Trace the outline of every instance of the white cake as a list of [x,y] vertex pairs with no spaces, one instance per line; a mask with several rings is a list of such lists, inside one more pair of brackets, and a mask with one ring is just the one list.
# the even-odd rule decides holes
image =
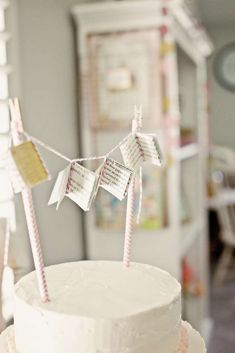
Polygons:
[[[70,263],[53,266],[46,268],[46,272],[51,300],[49,303],[42,303],[39,296],[34,272],[21,279],[16,286],[15,299],[14,329],[10,329],[6,335],[8,339],[9,353],[152,353],[205,353],[203,341],[189,326],[181,323],[181,289],[179,283],[166,272],[154,267],[133,262],[129,268],[125,268],[121,262],[97,261],[81,261],[83,262]],[[14,337],[15,345],[11,343],[13,339],[8,337]],[[193,349],[197,346],[197,350]]]

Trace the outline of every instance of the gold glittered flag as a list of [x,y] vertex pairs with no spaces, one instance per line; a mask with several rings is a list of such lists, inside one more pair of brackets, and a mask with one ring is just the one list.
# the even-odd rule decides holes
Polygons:
[[170,105],[171,104],[170,101],[169,97],[165,96],[163,98],[163,112],[165,113],[169,111]]
[[40,183],[49,179],[49,174],[36,148],[36,147],[32,141],[28,141],[16,146],[11,148],[11,154],[18,170],[23,180],[28,187],[32,187]]
[[173,51],[174,49],[174,45],[172,43],[164,42],[163,42],[160,47],[160,54],[163,56]]

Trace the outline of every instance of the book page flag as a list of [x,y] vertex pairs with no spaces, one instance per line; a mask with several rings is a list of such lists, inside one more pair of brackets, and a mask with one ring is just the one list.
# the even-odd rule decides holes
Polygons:
[[17,169],[24,182],[27,187],[32,187],[40,183],[49,179],[49,174],[35,146],[32,141],[28,141],[11,148],[10,151],[11,154]]
[[107,158],[102,165],[98,170],[100,170],[100,175],[99,186],[111,193],[121,201],[126,197],[128,189],[133,173],[133,171],[116,161],[110,158]]
[[140,144],[144,152],[144,155],[145,161],[149,162],[160,167],[162,166],[163,162],[163,160],[161,150],[156,137],[155,135],[147,134],[142,134],[138,134]]
[[123,143],[121,144],[120,148],[125,165],[129,168],[137,171],[140,166],[145,162],[149,162],[153,164],[158,166],[162,166],[162,155],[155,135],[136,133],[137,134],[130,135],[128,139]]
[[141,149],[136,135],[130,135],[128,139],[120,146],[121,153],[125,164],[128,168],[132,169],[135,171],[142,165],[144,157],[142,149]]
[[53,205],[51,204],[57,203],[56,209],[57,209],[64,198],[66,194],[67,186],[70,172],[71,166],[70,164],[69,166],[64,169],[65,170],[60,171],[57,177],[56,182],[55,184],[49,200],[48,205]]
[[51,195],[50,199],[48,203],[50,205],[57,202],[57,210],[65,195],[79,205],[84,211],[88,211],[93,200],[95,196],[97,188],[97,183],[98,179],[96,173],[93,172],[77,163],[73,163],[59,173]]
[[92,171],[74,162],[71,167],[66,194],[67,198],[68,197],[76,203],[85,211],[89,210],[92,202],[96,194],[97,188],[97,174]]

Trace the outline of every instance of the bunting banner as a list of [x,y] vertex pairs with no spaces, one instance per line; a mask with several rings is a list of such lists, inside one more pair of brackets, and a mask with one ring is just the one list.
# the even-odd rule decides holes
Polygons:
[[[4,164],[10,178],[15,193],[21,192],[28,187],[32,188],[40,183],[50,179],[50,175],[36,146],[38,144],[60,157],[69,162],[69,165],[58,174],[49,200],[48,205],[56,204],[57,210],[65,196],[72,200],[85,211],[89,210],[100,188],[104,189],[121,201],[127,196],[128,190],[132,179],[144,162],[148,162],[158,166],[162,166],[162,154],[156,136],[152,134],[140,133],[129,134],[116,146],[105,155],[71,160],[56,150],[37,139],[24,132],[24,136],[27,141],[10,148],[5,158]],[[103,160],[97,171],[93,171],[88,169],[80,163],[88,160],[99,160]],[[123,159],[122,163],[111,158],[110,155],[119,148]]]
[[[60,152],[24,131],[23,127],[18,99],[10,100],[9,102],[11,115],[11,136],[15,145],[8,150],[7,154],[2,158],[8,171],[15,193],[22,192],[24,206],[38,282],[41,298],[44,303],[50,300],[48,291],[40,242],[40,238],[36,220],[30,188],[50,178],[49,173],[37,149],[35,143],[70,163],[65,169],[59,172],[48,203],[50,205],[56,203],[58,208],[65,196],[69,198],[82,208],[84,211],[88,211],[100,187],[113,195],[121,201],[128,195],[127,206],[123,262],[127,268],[130,264],[131,244],[134,220],[133,214],[134,206],[134,198],[136,178],[137,172],[139,172],[139,209],[137,219],[137,223],[139,221],[142,204],[142,164],[146,162],[162,167],[162,156],[156,136],[152,134],[140,133],[140,129],[142,126],[142,106],[134,108],[134,118],[132,121],[132,132],[125,137],[105,155],[85,158],[70,159]],[[93,160],[102,160],[100,167],[94,172],[80,164],[84,161],[91,161]],[[110,158],[111,154],[119,149],[121,153],[124,164]]]

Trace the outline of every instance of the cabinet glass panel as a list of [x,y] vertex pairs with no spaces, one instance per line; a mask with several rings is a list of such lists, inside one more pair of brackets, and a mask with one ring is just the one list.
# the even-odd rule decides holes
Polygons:
[[181,134],[181,146],[197,142],[198,137],[197,134],[197,125],[198,127],[197,115],[197,69],[195,64],[179,46],[177,48],[178,78],[179,82],[179,101],[181,116],[181,124],[180,128]]
[[[143,169],[143,195],[141,213],[138,229],[147,230],[157,230],[166,226],[167,222],[167,208],[166,185],[166,171],[162,171],[161,169],[154,166],[145,165]],[[126,201],[120,201],[116,198],[104,190],[100,190],[95,205],[95,221],[97,227],[109,230],[109,229],[116,230],[124,230],[125,225]],[[137,177],[135,200],[134,215],[135,222],[137,217],[139,206],[139,182]]]
[[181,178],[181,222],[185,224],[196,221],[198,216],[199,210],[201,190],[200,189],[200,176],[199,159],[197,155],[193,157],[185,160],[181,162],[181,173],[182,171]]

